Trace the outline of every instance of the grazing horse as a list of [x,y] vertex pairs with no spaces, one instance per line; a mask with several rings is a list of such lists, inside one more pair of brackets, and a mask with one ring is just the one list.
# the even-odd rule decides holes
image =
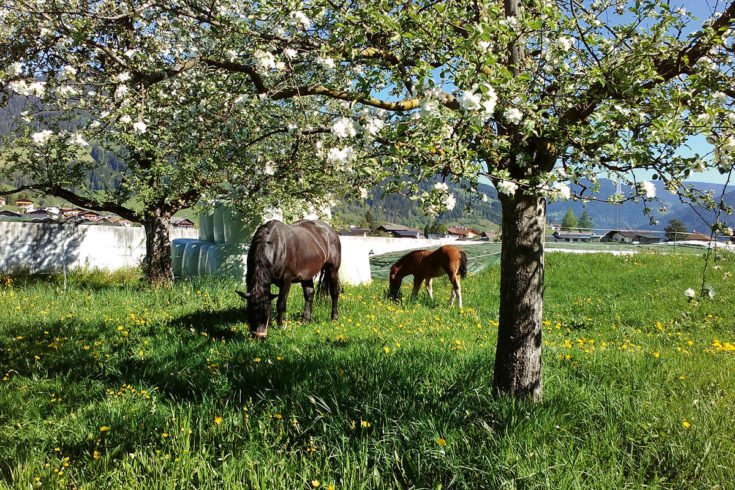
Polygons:
[[432,284],[432,279],[447,273],[453,288],[450,298],[450,307],[457,297],[460,310],[462,306],[462,298],[459,278],[465,279],[467,272],[467,254],[455,245],[445,245],[434,251],[419,250],[408,253],[398,260],[390,269],[389,297],[397,300],[403,278],[408,275],[414,275],[414,284],[411,298],[416,298],[422,282],[426,279],[426,288],[429,296],[433,301]]
[[[338,306],[339,286],[338,273],[341,262],[341,245],[338,234],[325,222],[310,220],[303,220],[287,225],[277,220],[272,220],[260,226],[255,232],[247,257],[246,284],[248,292],[235,291],[247,301],[247,318],[250,331],[253,337],[262,339],[266,338],[272,299],[277,298],[277,324],[281,327],[291,284],[295,282],[301,283],[305,301],[303,322],[311,321],[312,305],[315,293],[314,278],[321,272],[319,283],[319,292],[325,294],[328,290],[332,300],[332,321],[338,319]],[[277,285],[279,289],[278,295],[271,294],[270,289],[271,284]]]

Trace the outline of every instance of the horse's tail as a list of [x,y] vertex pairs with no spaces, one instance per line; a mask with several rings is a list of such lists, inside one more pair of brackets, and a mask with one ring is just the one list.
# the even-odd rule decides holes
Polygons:
[[318,282],[316,296],[328,296],[332,288],[332,283],[333,283],[331,270],[333,266],[329,264],[325,264],[321,270],[318,278]]
[[467,275],[467,256],[465,252],[464,251],[460,251],[460,264],[458,270],[461,279],[464,279]]

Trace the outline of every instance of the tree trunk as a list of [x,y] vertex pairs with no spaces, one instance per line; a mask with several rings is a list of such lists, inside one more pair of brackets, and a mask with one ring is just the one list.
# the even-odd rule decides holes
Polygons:
[[518,189],[514,197],[499,194],[502,206],[502,239],[499,325],[493,387],[498,392],[521,398],[527,397],[534,401],[542,401],[542,341],[541,334],[543,303],[544,257],[544,242],[546,207],[545,198],[525,195],[522,189]]
[[153,284],[158,284],[170,282],[174,279],[172,264],[171,246],[169,236],[169,216],[164,215],[160,210],[152,210],[145,213],[143,224],[145,232],[146,250],[146,257],[144,267],[144,272],[149,282]]

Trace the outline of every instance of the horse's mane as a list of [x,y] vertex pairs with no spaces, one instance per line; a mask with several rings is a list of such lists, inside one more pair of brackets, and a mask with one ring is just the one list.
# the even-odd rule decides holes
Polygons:
[[398,260],[394,265],[397,266],[401,266],[411,258],[415,255],[421,251],[419,250],[415,250],[406,254],[399,259]]
[[261,225],[256,231],[252,240],[247,258],[246,283],[248,292],[250,292],[255,285],[270,285],[270,270],[266,254],[266,244],[267,232],[266,225]]

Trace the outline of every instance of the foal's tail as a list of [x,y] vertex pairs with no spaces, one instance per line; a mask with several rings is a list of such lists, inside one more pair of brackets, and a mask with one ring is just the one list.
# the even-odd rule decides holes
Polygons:
[[458,270],[461,279],[464,279],[467,275],[467,256],[465,252],[464,251],[460,251],[460,264]]
[[[332,269],[333,266],[327,264],[322,268],[318,278],[318,284],[317,289],[316,296],[328,296],[333,286]],[[339,287],[337,283],[334,287]]]

